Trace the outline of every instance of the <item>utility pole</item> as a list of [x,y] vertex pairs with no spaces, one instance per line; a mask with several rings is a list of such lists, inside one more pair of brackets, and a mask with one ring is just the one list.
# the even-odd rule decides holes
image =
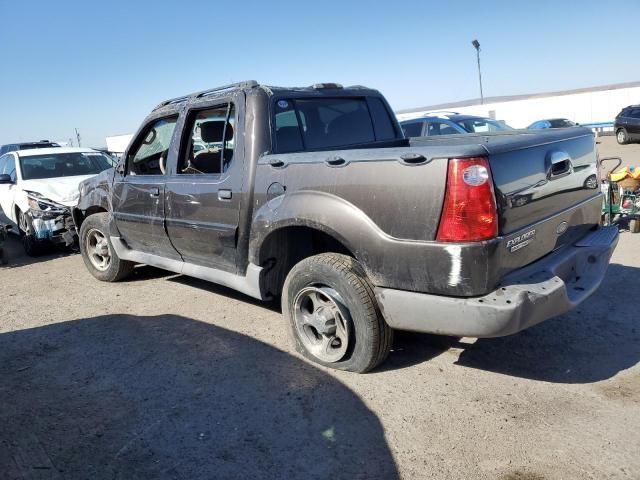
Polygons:
[[75,130],[77,142],[78,147],[82,146],[81,145],[81,137],[79,132],[77,128],[75,128]]
[[471,43],[476,50],[477,56],[477,63],[479,80],[480,94],[481,104],[484,104],[483,92],[482,81],[481,69],[480,60],[480,44],[478,40],[474,39]]

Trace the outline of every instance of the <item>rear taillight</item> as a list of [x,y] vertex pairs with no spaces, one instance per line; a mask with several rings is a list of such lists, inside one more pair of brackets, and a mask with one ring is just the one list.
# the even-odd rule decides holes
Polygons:
[[449,159],[446,192],[437,237],[437,241],[448,242],[466,242],[486,240],[497,236],[498,226],[496,202],[488,159],[484,157],[475,157],[460,159]]

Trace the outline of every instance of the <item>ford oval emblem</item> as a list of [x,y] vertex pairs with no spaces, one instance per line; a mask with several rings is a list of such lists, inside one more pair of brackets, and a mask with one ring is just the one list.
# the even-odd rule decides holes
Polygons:
[[568,229],[568,223],[565,221],[563,221],[557,226],[556,231],[557,234],[560,235],[564,234]]

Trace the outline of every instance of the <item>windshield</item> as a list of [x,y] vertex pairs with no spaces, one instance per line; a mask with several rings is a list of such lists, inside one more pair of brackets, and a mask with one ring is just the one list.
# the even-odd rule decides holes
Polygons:
[[97,174],[112,167],[112,160],[101,152],[72,152],[70,153],[61,153],[41,155],[27,156],[20,158],[20,163],[23,180],[43,179]]
[[513,128],[509,126],[504,123],[489,119],[475,118],[477,119],[470,119],[460,120],[454,123],[456,123],[470,133],[481,133],[497,131],[513,130]]

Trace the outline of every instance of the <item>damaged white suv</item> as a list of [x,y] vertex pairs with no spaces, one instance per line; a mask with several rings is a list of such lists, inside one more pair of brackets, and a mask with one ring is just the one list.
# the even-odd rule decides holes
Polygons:
[[21,233],[25,250],[28,255],[37,255],[44,243],[51,243],[71,245],[75,242],[76,235],[71,216],[71,208],[77,204],[79,195],[79,183],[113,166],[112,159],[103,153],[88,148],[61,148],[57,147],[10,152],[0,157],[0,204],[1,208],[0,223],[8,223],[12,232]]

